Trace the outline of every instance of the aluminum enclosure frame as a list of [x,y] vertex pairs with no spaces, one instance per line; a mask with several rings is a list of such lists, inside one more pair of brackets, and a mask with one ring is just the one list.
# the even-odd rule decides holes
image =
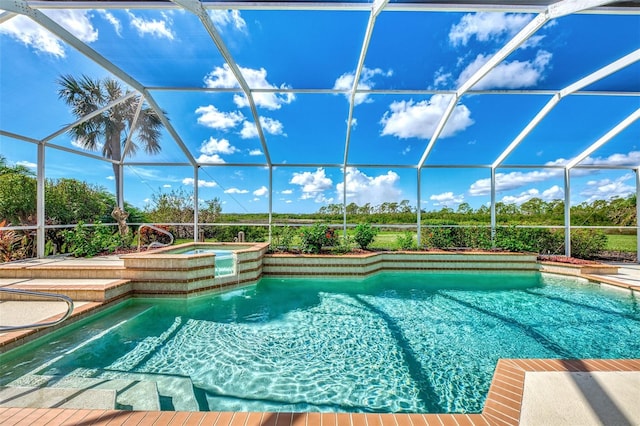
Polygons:
[[[19,15],[27,16],[132,88],[135,91],[107,106],[103,110],[136,95],[149,104],[159,115],[163,124],[184,155],[183,161],[164,163],[138,163],[121,160],[120,165],[192,166],[194,179],[198,183],[200,166],[229,167],[264,167],[268,168],[269,210],[269,238],[271,237],[273,196],[273,169],[284,167],[333,167],[342,169],[344,182],[349,169],[354,167],[415,169],[417,188],[417,240],[420,245],[422,170],[437,168],[482,168],[489,170],[491,186],[491,235],[495,237],[496,223],[496,171],[502,167],[505,160],[550,111],[568,96],[640,96],[639,92],[592,92],[582,91],[589,85],[640,60],[640,48],[558,91],[514,90],[473,90],[473,86],[544,25],[553,19],[572,14],[640,15],[640,1],[620,2],[601,0],[561,0],[556,2],[533,0],[527,2],[498,0],[494,1],[416,2],[405,3],[376,0],[372,2],[302,2],[294,1],[272,2],[235,2],[186,0],[158,1],[46,1],[0,0],[0,23]],[[238,66],[207,12],[214,9],[264,10],[308,10],[369,11],[369,18],[355,70],[354,80],[350,91],[330,89],[252,89],[244,78]],[[360,89],[359,85],[376,19],[384,11],[402,11],[501,12],[536,13],[536,17],[511,39],[456,90],[382,90]],[[161,87],[145,86],[41,12],[40,9],[117,9],[181,9],[196,15],[239,83],[238,89],[221,89]],[[198,162],[184,143],[182,137],[172,126],[151,94],[153,90],[184,90],[241,93],[247,98],[266,160],[263,164],[228,163],[224,164]],[[343,163],[333,164],[311,163],[305,164],[273,164],[269,154],[269,143],[263,131],[258,110],[253,98],[254,94],[272,92],[348,94],[349,106],[346,122]],[[350,161],[349,154],[355,100],[357,94],[442,94],[450,96],[450,101],[420,159],[415,165],[387,164],[360,164]],[[489,94],[527,94],[551,97],[549,101],[525,126],[520,133],[491,165],[425,164],[460,98],[468,94]],[[50,143],[53,139],[75,125],[92,117],[87,115],[77,122],[38,140],[26,135],[17,135],[0,128],[0,135],[38,145],[37,183],[37,243],[38,257],[44,257],[44,185],[45,147],[56,149],[107,162],[114,161],[79,150]],[[570,257],[570,200],[571,170],[582,167],[580,162],[623,130],[640,118],[640,108],[595,141],[585,141],[585,145],[591,142],[580,154],[563,166],[509,165],[509,168],[562,168],[564,177],[565,211],[565,254]],[[198,235],[198,184],[194,188],[194,241]],[[639,166],[609,166],[616,169],[633,170],[636,175],[636,194],[640,194]],[[347,232],[347,213],[343,207],[343,233]],[[342,204],[347,205],[347,189],[343,184]],[[638,239],[638,253],[640,253],[640,227],[636,224]],[[121,207],[124,200],[116,200]]]

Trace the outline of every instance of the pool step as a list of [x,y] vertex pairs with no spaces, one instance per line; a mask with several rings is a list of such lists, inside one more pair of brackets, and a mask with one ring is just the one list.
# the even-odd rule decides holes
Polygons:
[[89,389],[67,388],[50,388],[4,386],[0,388],[0,407],[58,408],[81,409],[107,409],[115,409],[116,391],[111,389]]
[[[166,401],[165,405],[162,409],[171,409],[177,411],[206,411],[207,407],[202,406],[195,394],[193,384],[190,378],[179,376],[170,376],[158,374],[109,372],[109,371],[97,375],[101,378],[114,378],[119,377],[131,380],[155,382],[160,399]],[[170,405],[170,407],[165,406]]]
[[[106,302],[120,297],[132,291],[132,284],[127,280],[118,279],[66,278],[0,278],[3,284],[6,288],[41,292],[47,292],[65,295],[71,298],[75,301],[83,301]],[[39,300],[37,296],[32,295],[28,296],[12,293],[1,293],[0,300],[7,301],[25,300],[30,301]]]
[[[112,392],[114,396],[110,406],[103,409],[117,409],[134,410],[155,411],[160,410],[160,401],[157,387],[155,381],[147,381],[124,378],[111,379],[107,378],[94,378],[74,376],[26,375],[9,384],[6,388],[25,389],[38,389],[49,395],[59,394],[63,397],[68,394],[73,395],[81,395],[87,392],[90,396],[95,391],[107,391]],[[101,405],[82,408],[103,408]],[[93,398],[99,403],[103,403],[103,401]]]

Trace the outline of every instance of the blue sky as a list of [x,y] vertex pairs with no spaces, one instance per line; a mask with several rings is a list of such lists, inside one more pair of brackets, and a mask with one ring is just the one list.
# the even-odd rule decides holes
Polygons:
[[[315,212],[326,203],[342,203],[343,176],[341,167],[296,166],[313,164],[336,165],[344,161],[349,99],[345,93],[321,93],[321,89],[349,91],[352,85],[370,13],[363,11],[296,11],[238,10],[209,12],[212,20],[250,87],[284,92],[253,92],[273,167],[273,212]],[[249,106],[227,64],[194,14],[178,10],[42,10],[44,13],[147,88],[195,159],[201,162],[199,189],[201,199],[221,198],[224,212],[268,212],[269,172]],[[417,170],[406,167],[417,165],[450,99],[448,92],[454,90],[535,16],[527,13],[382,12],[377,18],[358,88],[396,92],[356,94],[348,161],[354,165],[347,174],[348,202],[377,204],[407,200],[416,206]],[[550,21],[487,75],[469,92],[460,99],[426,161],[422,174],[422,209],[433,210],[466,202],[476,208],[489,202],[490,169],[428,167],[454,164],[469,166],[491,164],[550,99],[553,93],[640,48],[640,15],[577,14]],[[640,107],[640,96],[601,96],[598,92],[640,92],[640,62],[635,63],[583,89],[592,93],[566,96],[519,145],[497,171],[498,202],[521,203],[535,196],[547,200],[563,198],[563,170],[544,168],[523,169],[520,165],[564,165]],[[0,130],[40,140],[75,120],[57,96],[56,80],[63,74],[105,77],[111,74],[26,17],[17,16],[0,24]],[[572,172],[571,203],[629,195],[636,190],[633,170],[610,170],[609,165],[640,166],[640,122],[636,121],[580,163],[602,165],[603,169],[577,169]],[[180,188],[193,191],[193,169],[189,166],[127,166],[124,199],[143,208],[153,194]],[[46,150],[47,178],[74,177],[113,190],[112,168],[109,163],[50,148]],[[0,135],[0,153],[12,163],[33,166],[36,161],[36,145]],[[141,153],[128,161],[158,163],[187,163],[186,157],[167,131],[163,134],[161,154],[151,157]],[[57,145],[82,150],[65,134],[50,141]],[[247,167],[223,166],[246,162]],[[546,91],[535,94],[519,92],[529,90]]]

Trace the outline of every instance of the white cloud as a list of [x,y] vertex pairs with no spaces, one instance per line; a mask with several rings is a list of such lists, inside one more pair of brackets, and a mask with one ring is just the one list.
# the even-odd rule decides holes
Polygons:
[[[380,122],[384,126],[381,135],[391,135],[401,138],[407,138],[416,137],[422,139],[427,139],[431,138],[452,97],[445,95],[434,95],[430,99],[417,102],[412,100],[393,102],[390,106],[390,111],[386,111]],[[470,110],[464,105],[458,104],[454,109],[440,136],[446,138],[466,129],[474,123],[470,116]]]
[[[260,122],[264,133],[275,135],[280,135],[287,136],[283,131],[283,124],[278,120],[267,117],[260,116]],[[241,137],[244,139],[254,138],[258,137],[258,133],[257,128],[253,122],[243,121],[243,126],[240,132]]]
[[85,10],[71,9],[72,10],[57,9],[53,9],[46,12],[47,15],[82,41],[88,43],[95,42],[98,38],[98,31],[93,26],[91,22],[91,13]]
[[231,145],[227,139],[217,139],[210,137],[209,139],[203,142],[200,148],[200,153],[209,155],[213,154],[232,154],[239,151],[238,149]]
[[[496,192],[507,191],[517,189],[529,184],[545,181],[552,178],[561,176],[563,173],[562,169],[546,169],[538,171],[524,172],[496,173]],[[490,194],[491,188],[491,178],[479,179],[470,186],[469,191],[470,195],[475,196],[486,195]]]
[[[532,60],[526,61],[520,61],[516,60],[509,62],[503,62],[499,64],[478,82],[472,87],[479,90],[493,88],[501,88],[514,89],[534,86],[545,77],[545,72],[551,61],[552,53],[540,49]],[[478,54],[474,61],[469,64],[461,73],[457,81],[458,87],[463,84],[485,63],[490,59],[490,55]]]
[[[229,64],[225,64],[221,67],[215,67],[214,70],[205,76],[204,81],[205,86],[211,88],[239,88],[239,85],[228,65]],[[266,93],[254,92],[252,96],[257,106],[272,110],[280,109],[283,104],[289,104],[295,100],[295,95],[292,93]],[[278,87],[268,82],[267,77],[267,71],[263,68],[255,69],[239,67],[242,74],[249,87],[253,89],[278,89]],[[239,107],[245,107],[249,106],[248,101],[244,95],[234,95],[234,102]],[[279,89],[287,89],[288,87],[282,84]]]
[[451,191],[442,193],[431,195],[429,199],[433,201],[434,206],[443,206],[450,207],[454,205],[458,205],[464,201],[464,195],[462,194],[454,195]]
[[[198,180],[198,187],[216,187],[217,185],[216,183],[212,181]],[[194,185],[195,180],[192,178],[186,178],[182,180],[182,184],[185,185]]]
[[106,179],[112,181],[116,180],[115,179],[115,177],[113,176],[107,176]]
[[[563,169],[544,169],[539,171],[523,172],[496,173],[496,192],[513,190],[520,188],[529,184],[541,182],[554,178],[560,178],[563,174]],[[632,151],[626,154],[617,153],[604,157],[587,157],[579,164],[584,165],[600,165],[604,166],[617,165],[636,165],[640,164],[640,151]],[[469,191],[470,195],[475,196],[490,194],[491,182],[489,177],[484,179],[479,179],[470,186]],[[597,173],[597,170],[581,169],[572,169],[571,175],[574,177]],[[571,159],[560,158],[544,164],[550,166],[565,166]],[[556,194],[563,189],[553,185],[548,191],[557,188],[554,192]],[[554,199],[562,196],[552,196],[549,193],[549,198],[545,198],[545,191],[543,194],[543,199]]]
[[163,14],[164,20],[153,19],[149,20],[136,16],[131,11],[126,11],[130,18],[130,25],[137,31],[139,36],[151,35],[152,37],[159,38],[165,38],[171,40],[173,40],[175,36],[169,27],[171,23],[166,14]]
[[501,201],[507,204],[517,204],[519,205],[528,201],[534,198],[538,198],[544,201],[550,201],[564,198],[564,192],[562,188],[557,185],[553,185],[553,186],[545,190],[541,194],[538,189],[534,188],[529,189],[520,193],[520,194],[513,196],[504,196]]
[[557,185],[553,185],[553,186],[543,191],[540,197],[542,199],[546,201],[549,201],[559,199],[563,199],[564,197],[564,189]]
[[211,155],[201,154],[200,156],[195,159],[199,163],[213,163],[220,164],[225,163],[225,161],[219,154],[215,154]]
[[633,174],[626,174],[614,180],[607,178],[595,181],[596,180],[587,182],[587,186],[584,190],[580,192],[580,195],[586,198],[586,202],[592,202],[599,199],[607,200],[618,197],[626,197],[634,193],[635,193],[635,187],[627,184],[625,182],[633,178]]
[[259,149],[254,149],[249,152],[250,157],[251,156],[258,156],[263,155],[262,151]]
[[533,188],[523,192],[516,196],[504,196],[501,201],[506,204],[521,204],[533,198],[539,198],[539,190]]
[[[37,52],[46,53],[61,58],[66,56],[64,44],[54,35],[30,19],[25,16],[19,15],[3,23],[0,27],[0,34],[5,34],[24,44],[24,45],[32,48]],[[90,12],[79,10],[61,10],[53,9],[46,12],[48,16],[70,32],[84,42],[89,43],[96,41],[98,38],[98,31],[93,26],[90,19]]]
[[229,194],[245,194],[249,192],[248,190],[244,189],[240,189],[233,187],[235,188],[230,188],[225,190],[224,193]]
[[[373,81],[374,77],[378,75],[381,75],[385,77],[389,77],[393,75],[392,70],[384,71],[381,68],[371,69],[363,67],[357,89],[364,90],[371,90],[375,85]],[[334,84],[333,90],[343,90],[349,92],[344,94],[349,101],[351,94],[350,92],[353,86],[355,75],[352,71],[351,73],[346,73],[337,78]],[[369,102],[368,94],[364,93],[357,93],[354,99],[355,105],[359,105],[366,102]]]
[[194,112],[201,115],[197,119],[198,123],[207,127],[216,129],[225,130],[235,127],[236,125],[244,120],[244,115],[240,112],[225,112],[219,111],[214,105],[210,105],[206,106],[200,106]]
[[450,72],[445,72],[444,67],[440,67],[436,72],[434,76],[434,83],[435,87],[443,87],[445,86],[452,80],[453,76]]
[[118,36],[121,36],[122,26],[120,20],[116,18],[113,14],[103,9],[102,10],[98,10],[98,11],[102,17],[112,25]]
[[546,36],[544,35],[536,35],[529,37],[524,43],[520,45],[519,49],[525,50],[526,49],[530,49],[538,47],[542,41]]
[[249,121],[243,121],[243,126],[240,132],[240,134],[241,138],[246,139],[254,138],[258,137],[258,133],[257,128],[255,124]]
[[293,192],[293,190],[289,189],[288,190],[284,190],[280,192],[281,194],[286,195],[291,195]]
[[257,197],[261,197],[267,195],[268,193],[268,188],[265,186],[263,186],[258,189],[254,191],[253,190],[253,195]]
[[209,16],[212,22],[220,29],[230,26],[236,30],[245,33],[247,29],[246,23],[244,19],[242,18],[239,10],[209,10]]
[[164,183],[163,188],[170,188],[173,186],[169,184],[165,184]]
[[327,200],[323,193],[331,188],[333,184],[331,179],[327,177],[324,168],[319,168],[314,172],[310,172],[294,173],[289,183],[301,186],[302,194],[301,199],[315,199],[316,202],[324,202]]
[[35,163],[24,160],[22,161],[18,161],[15,163],[16,165],[24,167],[33,169],[37,168],[37,164]]
[[452,44],[465,46],[473,36],[479,41],[485,42],[498,39],[514,35],[531,20],[532,15],[520,14],[509,14],[501,12],[479,12],[474,14],[467,14],[463,16],[459,23],[452,26],[449,33],[449,39]]
[[[346,187],[347,197],[349,201],[361,205],[368,203],[376,205],[388,202],[400,201],[403,192],[397,187],[400,179],[398,174],[392,171],[373,177],[366,174],[355,168],[351,168],[347,170],[346,181]],[[339,195],[343,193],[344,184],[341,182],[336,185],[336,190]]]
[[636,166],[640,165],[640,151],[631,151],[626,154],[616,153],[611,155],[607,157],[594,157],[596,158],[589,157],[585,158],[582,162],[578,163],[581,165],[604,165],[609,166],[614,165],[618,166],[623,165],[629,165]]

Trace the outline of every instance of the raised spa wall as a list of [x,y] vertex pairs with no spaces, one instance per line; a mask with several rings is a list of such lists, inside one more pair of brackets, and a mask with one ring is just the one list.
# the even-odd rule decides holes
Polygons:
[[124,263],[123,279],[130,280],[133,292],[137,295],[160,296],[185,296],[253,284],[262,277],[364,277],[383,271],[452,271],[537,272],[540,267],[534,254],[488,253],[471,252],[463,253],[431,252],[388,252],[338,255],[268,254],[268,243],[228,243],[228,249],[233,250],[237,257],[236,275],[215,276],[215,253],[184,254],[179,252],[208,248],[225,249],[225,243],[188,243],[148,252],[122,256]]
[[[125,255],[121,257],[124,262],[123,278],[131,281],[134,293],[138,295],[185,295],[250,284],[256,282],[262,274],[262,259],[268,249],[268,243],[249,243],[245,244],[233,243],[187,243],[179,245],[142,253]],[[220,276],[215,276],[215,256],[213,252],[205,253],[183,254],[178,252],[205,248],[226,249],[233,250],[236,257],[236,274]]]

